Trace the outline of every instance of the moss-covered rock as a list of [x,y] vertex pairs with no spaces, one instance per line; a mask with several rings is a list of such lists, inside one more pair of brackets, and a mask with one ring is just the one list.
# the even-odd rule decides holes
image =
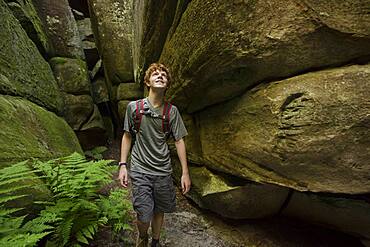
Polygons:
[[92,82],[92,86],[93,98],[95,104],[100,104],[98,103],[106,102],[110,101],[109,96],[109,92],[107,87],[106,82],[104,77],[98,77]]
[[43,58],[34,44],[29,38],[17,20],[13,15],[3,0],[0,0],[0,52],[0,82],[0,93],[5,94],[21,96],[26,98],[33,102],[54,112],[61,112],[63,107],[63,101],[56,82],[48,64]]
[[53,45],[53,50],[49,57],[59,56],[57,57],[66,57],[84,59],[84,55],[77,25],[70,7],[68,1],[69,0],[38,0],[33,2],[39,14],[40,18],[43,23],[45,30],[50,41]]
[[187,0],[171,1],[155,0],[139,0],[134,2],[134,25],[133,54],[133,58],[135,81],[138,83],[143,83],[145,71],[151,63],[158,61],[167,37],[168,33],[173,33],[173,31],[177,26],[183,12],[184,12],[189,1]]
[[[191,189],[188,195],[191,199],[197,203],[200,207],[209,209],[223,216],[224,217],[238,219],[252,219],[261,218],[273,215],[277,213],[284,202],[288,194],[288,189],[274,185],[243,182],[243,183],[237,186],[231,177],[229,181],[225,178],[213,173],[204,167],[191,167],[190,165],[189,169],[192,185]],[[175,170],[175,177],[179,183],[182,172],[178,169],[181,167],[178,161],[176,161]]]
[[268,84],[261,85],[243,95],[224,104],[209,108],[199,113],[200,137],[202,145],[203,159],[206,165],[215,169],[254,181],[272,183],[305,191],[326,192],[356,194],[370,192],[370,182],[368,174],[370,173],[370,107],[369,103],[370,81],[370,65],[356,65],[345,67],[313,72]]
[[65,120],[27,100],[15,97],[0,95],[0,102],[0,165],[4,166],[33,157],[45,160],[68,155],[76,151],[82,153],[82,150],[74,133]]
[[370,25],[369,2],[361,0],[354,0],[342,2],[343,1],[329,0],[304,0],[303,2],[309,7],[309,11],[312,11],[312,15],[318,19],[325,25],[333,29],[343,33],[347,33],[357,37],[370,37]]
[[64,94],[65,102],[64,117],[67,122],[72,128],[74,130],[80,130],[84,123],[85,124],[90,118],[94,111],[94,104],[91,96],[87,95],[80,95]]
[[48,53],[50,53],[51,49],[48,39],[41,21],[31,0],[15,0],[8,3],[9,8],[11,9],[14,15],[18,20],[28,35],[30,39],[34,42],[38,49],[41,54],[46,58]]
[[135,100],[143,97],[143,91],[140,87],[138,83],[120,83],[117,89],[117,100]]
[[338,195],[325,195],[319,194],[294,192],[287,206],[282,213],[285,215],[306,221],[351,234],[357,237],[361,237],[370,240],[370,203],[366,200],[346,198]]
[[75,94],[90,94],[90,82],[86,64],[85,62],[79,59],[74,59],[62,57],[53,57],[49,62],[54,73],[54,75],[58,83],[60,90],[66,93]]
[[114,84],[133,80],[132,57],[132,14],[132,0],[127,1],[111,0],[104,1],[92,0],[89,5],[91,16],[91,22],[93,25],[93,30],[96,41],[98,47],[99,53],[102,58],[107,77]]
[[123,122],[125,115],[127,107],[127,106],[130,101],[126,100],[122,100],[118,102],[118,107],[119,121],[122,121]]
[[[368,37],[364,38],[361,31],[357,37],[356,33],[359,29],[353,28],[351,34],[342,32],[325,25],[312,11],[299,0],[277,1],[264,1],[260,0],[246,1],[239,1],[193,0],[188,5],[174,33],[166,42],[159,60],[171,66],[174,80],[167,94],[171,100],[181,109],[185,109],[191,113],[207,106],[227,100],[241,94],[253,86],[264,81],[276,78],[289,77],[304,71],[351,62],[354,59],[370,55],[370,41]],[[364,11],[360,13],[355,11],[352,18],[343,20],[339,17],[333,17],[336,21],[335,25],[354,26],[369,16],[369,12]],[[356,11],[361,8],[365,11],[367,4],[363,1],[357,1]],[[348,4],[335,4],[340,8]],[[329,14],[334,15],[341,11],[336,11]]]

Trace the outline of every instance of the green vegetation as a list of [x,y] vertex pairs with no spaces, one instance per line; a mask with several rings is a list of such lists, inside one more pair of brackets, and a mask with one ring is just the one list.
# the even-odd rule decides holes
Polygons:
[[[99,195],[99,190],[112,181],[110,167],[111,160],[87,161],[84,156],[74,153],[69,156],[44,162],[37,160],[32,162],[24,161],[0,170],[0,246],[35,246],[40,239],[47,246],[82,246],[87,245],[97,232],[99,226],[110,225],[116,234],[123,230],[131,230],[128,224],[130,204],[126,197],[127,191],[122,189],[114,189],[110,191],[109,196]],[[33,202],[43,206],[35,218],[31,219],[30,215],[25,215],[25,209],[14,207],[17,199],[28,196],[24,191],[26,187],[25,180],[42,179],[52,195],[50,201]]]

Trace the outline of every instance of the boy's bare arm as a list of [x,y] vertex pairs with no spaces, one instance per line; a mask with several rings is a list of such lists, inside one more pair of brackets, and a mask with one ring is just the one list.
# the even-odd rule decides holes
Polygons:
[[[122,138],[121,149],[121,157],[120,162],[127,162],[127,158],[131,147],[132,138],[130,133],[128,132],[124,132],[124,134]],[[119,175],[118,179],[119,177],[120,182],[123,187],[127,187],[128,183],[128,174],[126,166],[122,165],[120,168]]]
[[181,139],[177,141],[176,140],[175,144],[177,152],[181,165],[182,169],[181,184],[182,189],[182,193],[185,194],[190,190],[191,185],[191,181],[190,179],[188,165],[187,166],[186,152],[185,143],[183,139]]

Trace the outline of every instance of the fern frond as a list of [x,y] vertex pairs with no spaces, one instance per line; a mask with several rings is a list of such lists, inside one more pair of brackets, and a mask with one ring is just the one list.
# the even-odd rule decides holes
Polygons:
[[0,204],[2,204],[6,202],[14,200],[20,198],[27,196],[28,195],[14,195],[12,196],[2,196],[2,198],[0,198]]

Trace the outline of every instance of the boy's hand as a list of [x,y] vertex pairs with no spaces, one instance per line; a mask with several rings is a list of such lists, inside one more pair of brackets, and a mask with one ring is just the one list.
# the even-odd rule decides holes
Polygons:
[[181,178],[181,184],[182,190],[182,194],[186,194],[190,189],[191,185],[191,182],[189,174],[183,174]]
[[121,185],[125,188],[127,188],[128,184],[128,174],[126,166],[122,165],[120,168],[119,173],[118,179],[119,179]]

